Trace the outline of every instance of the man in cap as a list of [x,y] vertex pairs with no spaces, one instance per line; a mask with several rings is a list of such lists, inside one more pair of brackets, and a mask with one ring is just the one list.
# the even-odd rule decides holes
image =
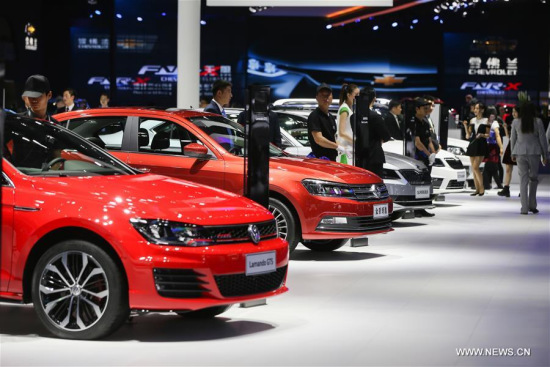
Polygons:
[[29,109],[21,115],[51,121],[57,123],[57,121],[49,115],[47,110],[48,106],[48,100],[52,97],[52,93],[48,79],[42,75],[32,75],[27,80],[25,84],[24,91],[22,95],[23,99],[27,99]]
[[316,99],[318,103],[318,107],[309,114],[307,123],[308,127],[308,138],[310,142],[313,154],[318,158],[325,157],[332,161],[336,161],[338,151],[345,152],[344,148],[339,146],[336,142],[336,119],[330,114],[329,109],[333,99],[332,90],[329,85],[322,83],[317,87],[316,94]]

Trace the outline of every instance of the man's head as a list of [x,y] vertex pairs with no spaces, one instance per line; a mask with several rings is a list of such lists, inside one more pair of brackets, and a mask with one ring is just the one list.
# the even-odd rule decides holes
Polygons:
[[100,104],[102,108],[104,108],[108,107],[108,106],[110,99],[107,93],[102,93],[100,96]]
[[316,92],[316,99],[318,103],[319,107],[323,112],[327,113],[329,112],[329,108],[333,100],[332,90],[328,84],[324,83],[322,83],[317,87]]
[[415,101],[415,112],[416,110],[415,116],[419,119],[423,119],[428,115],[428,111],[430,111],[431,107],[431,103],[425,99],[423,98],[417,98],[413,101]]
[[71,88],[68,88],[64,90],[63,95],[63,100],[65,104],[65,106],[70,106],[74,104],[74,100],[76,96],[76,94],[75,90]]
[[402,112],[402,107],[400,102],[396,100],[391,100],[389,103],[388,107],[390,112],[395,115],[400,115]]
[[473,98],[474,97],[470,94],[468,94],[465,96],[465,100],[468,105],[470,102]]
[[374,104],[376,99],[376,93],[375,89],[371,86],[367,86],[365,87],[364,87],[361,93],[362,94],[364,95],[368,104],[369,109],[370,107],[371,109]]
[[232,85],[230,82],[223,80],[217,80],[213,85],[212,91],[213,93],[213,98],[222,106],[229,105],[230,101],[232,97]]
[[40,75],[32,75],[27,80],[25,84],[24,91],[22,95],[23,99],[27,98],[29,107],[34,114],[40,118],[45,118],[47,113],[47,105],[48,101],[52,96],[49,80],[44,76]]
[[428,113],[426,114],[430,115],[433,111],[435,107],[435,102],[436,98],[430,95],[424,95],[423,98],[430,103]]

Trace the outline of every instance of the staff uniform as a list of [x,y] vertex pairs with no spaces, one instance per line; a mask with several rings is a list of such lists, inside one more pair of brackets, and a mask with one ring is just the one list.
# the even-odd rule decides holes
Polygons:
[[308,138],[310,142],[313,154],[318,158],[325,157],[332,161],[336,161],[337,153],[336,149],[322,147],[316,143],[313,137],[313,131],[320,131],[323,137],[332,142],[336,142],[335,136],[337,128],[335,118],[330,113],[326,114],[318,107],[313,111],[312,111],[308,117],[307,125],[308,127]]

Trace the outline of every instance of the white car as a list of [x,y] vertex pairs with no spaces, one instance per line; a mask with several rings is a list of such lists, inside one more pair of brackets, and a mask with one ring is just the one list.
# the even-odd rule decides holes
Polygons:
[[[459,159],[453,154],[444,150],[440,150],[436,155],[436,159],[433,165],[431,174],[434,193],[437,194],[441,194],[457,192],[462,192],[467,188],[466,179],[466,171],[460,159]],[[403,141],[399,140],[392,140],[383,144],[382,147],[385,152],[391,152],[397,154],[403,154]]]
[[[470,157],[466,155],[467,148],[469,144],[469,141],[460,139],[452,138],[447,138],[447,150],[453,154],[460,159],[464,166],[467,172],[467,179],[469,187],[474,188],[473,177],[473,173],[471,167]],[[482,162],[480,166],[481,171],[483,171],[484,163]]]

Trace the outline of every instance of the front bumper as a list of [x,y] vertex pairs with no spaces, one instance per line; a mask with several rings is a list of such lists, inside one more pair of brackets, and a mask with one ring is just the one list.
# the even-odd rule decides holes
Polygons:
[[[203,247],[194,247],[162,246],[146,243],[147,255],[132,259],[131,270],[127,270],[130,289],[129,294],[130,308],[151,311],[174,310],[196,310],[208,307],[245,302],[274,296],[288,291],[285,285],[288,262],[288,243],[279,238],[263,241],[256,245],[250,242],[236,245],[219,245]],[[276,271],[269,273],[249,276],[245,275],[246,254],[275,252]]]

